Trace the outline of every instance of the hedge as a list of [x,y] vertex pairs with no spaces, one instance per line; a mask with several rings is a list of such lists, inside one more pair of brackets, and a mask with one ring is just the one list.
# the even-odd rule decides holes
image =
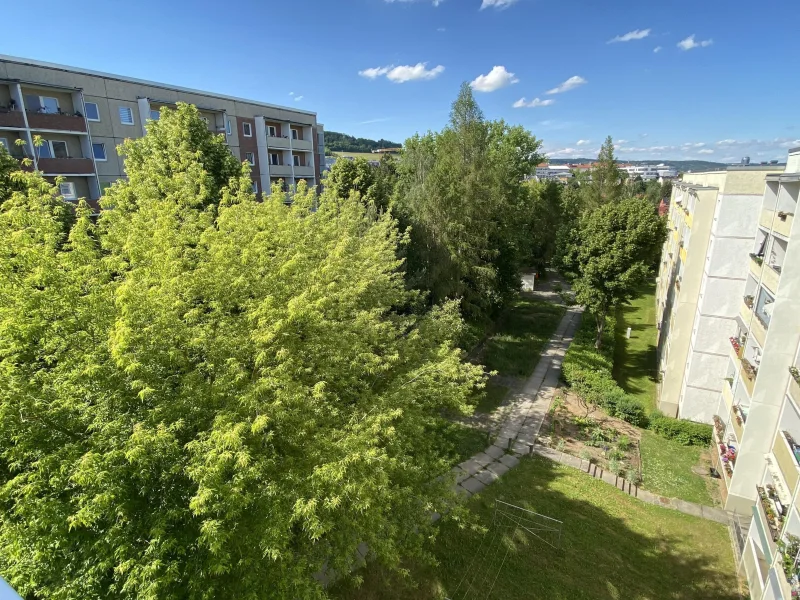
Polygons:
[[596,333],[594,316],[587,311],[564,358],[562,366],[562,377],[575,393],[589,402],[603,408],[608,414],[640,427],[648,427],[662,437],[674,440],[684,445],[709,446],[712,438],[712,430],[711,426],[690,421],[669,418],[657,411],[648,416],[642,403],[628,394],[617,384],[612,375],[616,323],[614,317],[607,317],[601,349],[597,350],[594,346]]

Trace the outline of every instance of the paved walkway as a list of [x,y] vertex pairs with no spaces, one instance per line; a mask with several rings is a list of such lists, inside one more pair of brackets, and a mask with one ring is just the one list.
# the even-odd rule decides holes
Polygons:
[[519,463],[519,457],[535,453],[555,461],[578,469],[619,489],[644,502],[679,511],[691,515],[725,524],[731,523],[732,515],[722,509],[704,506],[678,499],[659,496],[629,483],[610,472],[577,457],[535,443],[540,429],[559,384],[561,363],[581,318],[582,307],[569,307],[556,331],[543,352],[533,374],[529,377],[521,391],[513,394],[504,413],[504,419],[494,443],[482,452],[463,462],[453,469],[456,479],[455,489],[460,494],[468,496],[478,493]]
[[531,454],[542,423],[559,383],[561,363],[579,322],[582,311],[581,307],[570,307],[562,319],[554,335],[546,346],[534,371],[521,390],[512,396],[504,413],[505,419],[492,446],[455,467],[456,491],[468,496],[477,493],[519,463],[519,456]]

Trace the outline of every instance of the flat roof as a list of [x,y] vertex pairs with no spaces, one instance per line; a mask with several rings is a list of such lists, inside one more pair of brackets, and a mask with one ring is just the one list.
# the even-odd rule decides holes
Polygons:
[[789,154],[793,153],[800,152],[800,147],[796,147],[794,148],[790,148],[788,151]]
[[786,167],[786,163],[776,163],[778,164],[736,165],[732,165],[728,166],[727,170],[735,171],[748,170],[758,171],[759,170],[779,170]]
[[297,109],[291,107],[271,104],[239,97],[221,94],[141,79],[63,65],[8,55],[0,54],[0,61],[11,62],[25,65],[99,77],[171,90],[223,99],[236,102],[241,102],[263,107],[316,116],[316,112]]
[[719,190],[719,188],[715,186],[706,186],[699,184],[695,184],[681,180],[673,181],[673,185],[678,185],[678,187],[683,187],[691,189],[693,191],[715,190]]
[[800,181],[800,173],[796,172],[791,173],[778,173],[766,176],[767,181],[784,182],[795,182]]

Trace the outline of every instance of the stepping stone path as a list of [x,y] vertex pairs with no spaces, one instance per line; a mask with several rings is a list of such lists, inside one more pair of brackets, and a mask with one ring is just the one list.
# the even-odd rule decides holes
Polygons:
[[580,321],[582,307],[569,307],[555,333],[545,348],[534,371],[520,391],[513,394],[504,413],[504,420],[501,424],[494,443],[484,451],[463,462],[453,469],[456,479],[456,492],[468,496],[479,492],[519,463],[519,456],[531,454],[542,423],[559,384],[561,363]]

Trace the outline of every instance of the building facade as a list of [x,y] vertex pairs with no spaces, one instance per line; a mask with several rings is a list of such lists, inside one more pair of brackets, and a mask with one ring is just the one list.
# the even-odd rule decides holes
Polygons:
[[[158,120],[160,109],[184,102],[196,105],[212,132],[223,135],[234,157],[251,164],[254,191],[269,193],[272,184],[281,181],[286,188],[304,180],[315,187],[320,181],[320,165],[324,163],[324,128],[317,122],[316,113],[222,95],[21,58],[0,55],[0,141],[16,158],[27,156],[48,179],[64,177],[60,192],[67,199],[85,198],[95,204],[107,186],[125,175],[123,163],[115,148],[126,139],[144,136],[148,120]],[[34,149],[33,136],[40,136],[45,143]],[[24,146],[17,145],[16,140],[24,140]]]
[[621,165],[620,168],[627,173],[629,179],[634,179],[639,176],[645,181],[656,180],[673,179],[677,177],[678,173],[676,168],[663,164],[657,165]]
[[747,261],[756,238],[756,231],[767,175],[777,174],[783,167],[760,166],[733,166],[723,171],[684,174],[683,180],[674,182],[668,217],[669,236],[662,253],[656,296],[659,332],[658,349],[660,377],[659,405],[664,414],[709,423],[713,420],[726,371],[730,336],[735,334],[740,301],[748,275]]

